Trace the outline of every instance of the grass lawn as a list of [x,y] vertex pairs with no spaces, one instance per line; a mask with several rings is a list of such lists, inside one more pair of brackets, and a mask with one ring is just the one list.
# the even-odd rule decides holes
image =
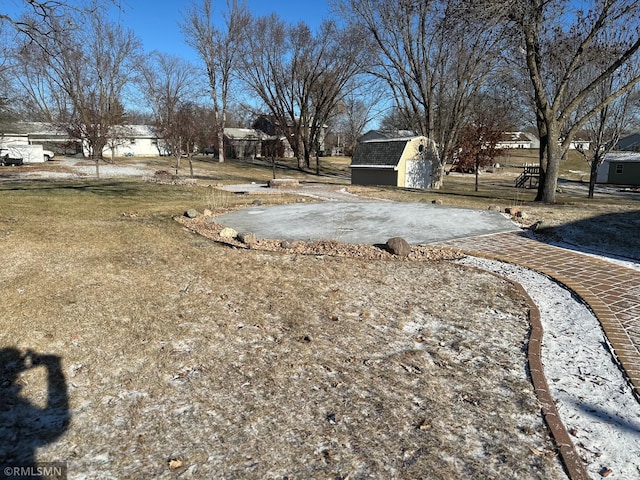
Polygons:
[[[297,201],[295,196],[234,195],[215,189],[215,184],[263,182],[272,176],[269,163],[196,161],[196,183],[173,185],[128,179],[12,180],[12,170],[0,170],[0,237],[2,241],[0,321],[0,464],[39,461],[66,461],[70,478],[173,478],[179,474],[200,478],[564,478],[527,375],[524,349],[529,328],[526,305],[511,285],[486,273],[445,262],[395,262],[287,254],[232,248],[191,233],[172,219],[189,208],[229,209],[250,205],[257,197],[266,204]],[[368,195],[414,202],[439,198],[448,203],[483,208],[491,204],[522,204],[558,227],[593,216],[638,211],[637,201],[620,199],[591,202],[567,196],[559,206],[532,206],[529,192],[516,193],[483,177],[481,193],[471,193],[467,177],[449,177],[443,192],[417,192],[383,188],[367,189]],[[347,185],[347,160],[322,160],[323,177],[281,167],[282,176]],[[163,158],[153,168],[170,170]]]

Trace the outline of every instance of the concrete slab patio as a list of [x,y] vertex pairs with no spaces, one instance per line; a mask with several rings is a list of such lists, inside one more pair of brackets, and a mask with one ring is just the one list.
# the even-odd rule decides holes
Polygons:
[[220,216],[217,221],[240,232],[249,231],[262,238],[296,240],[335,240],[346,243],[381,244],[393,237],[402,236],[408,243],[416,245],[489,234],[520,230],[507,216],[495,211],[484,211],[420,203],[374,202],[328,202],[311,204],[306,203],[264,207],[252,207]]

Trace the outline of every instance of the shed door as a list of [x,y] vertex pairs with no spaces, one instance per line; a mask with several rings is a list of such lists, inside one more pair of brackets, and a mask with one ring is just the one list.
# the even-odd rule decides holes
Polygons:
[[419,188],[423,189],[431,187],[431,162],[421,159],[411,159],[406,161],[405,187],[410,188]]

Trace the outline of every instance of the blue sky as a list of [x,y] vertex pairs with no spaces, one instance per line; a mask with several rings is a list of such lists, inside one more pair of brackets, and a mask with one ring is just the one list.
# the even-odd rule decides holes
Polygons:
[[[113,19],[132,30],[143,42],[145,51],[149,52],[155,50],[185,57],[191,60],[195,60],[195,54],[191,48],[186,45],[178,24],[182,19],[183,11],[192,1],[170,0],[119,0],[123,11],[114,11]],[[290,23],[296,23],[301,20],[306,22],[314,30],[323,19],[329,17],[329,8],[326,0],[245,0],[249,9],[255,16],[263,16],[275,13],[281,18]],[[214,4],[222,7],[226,4],[225,0],[214,0]]]

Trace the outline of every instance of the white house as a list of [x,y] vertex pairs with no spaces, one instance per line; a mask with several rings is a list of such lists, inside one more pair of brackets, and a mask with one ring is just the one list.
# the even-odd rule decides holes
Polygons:
[[[163,143],[153,127],[148,125],[122,125],[114,128],[112,137],[103,150],[103,157],[110,157],[128,157],[135,156],[146,157],[151,157],[165,154]],[[85,156],[89,153],[85,147]]]
[[[578,133],[572,140],[569,145],[569,150],[583,150],[585,151],[590,149],[590,145],[591,143],[587,135],[583,133]],[[560,138],[558,142],[563,142],[565,138]]]
[[[89,156],[89,152],[86,144],[82,145],[80,141],[70,137],[68,133],[54,124],[41,122],[15,122],[8,124],[0,125],[0,145],[21,144],[27,144],[42,145],[46,149],[54,151],[57,155],[73,155],[79,153]],[[156,156],[165,154],[163,142],[156,133],[154,127],[146,125],[123,125],[114,128],[112,137],[103,150],[103,156],[110,157],[113,151],[114,156]]]
[[534,135],[527,132],[504,132],[501,137],[499,142],[496,144],[496,148],[501,149],[532,149],[539,148],[539,140]]

